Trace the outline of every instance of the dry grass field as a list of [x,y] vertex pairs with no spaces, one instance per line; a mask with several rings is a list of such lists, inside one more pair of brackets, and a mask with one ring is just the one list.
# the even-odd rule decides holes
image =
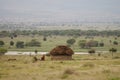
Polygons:
[[[22,55],[20,56],[12,56],[8,55],[0,56],[0,80],[120,80],[120,54],[118,53],[116,53],[112,58],[111,54],[102,54],[101,56],[95,55],[84,54],[80,55],[73,55],[73,60],[65,61],[51,61],[50,57],[46,56],[45,59],[45,61],[41,61],[39,60],[35,62],[33,62],[33,56]],[[37,58],[40,59],[41,55],[37,55]],[[9,59],[17,59],[15,60],[10,60],[9,62]]]

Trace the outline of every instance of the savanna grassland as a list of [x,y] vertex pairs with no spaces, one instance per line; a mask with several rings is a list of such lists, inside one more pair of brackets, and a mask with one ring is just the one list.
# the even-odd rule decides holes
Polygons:
[[[79,51],[85,52],[83,51],[87,52],[89,50],[87,49],[80,48],[80,45],[79,47],[78,43],[80,40],[84,40],[88,41],[92,40],[100,42],[103,42],[104,44],[104,46],[102,47],[98,46],[100,47],[91,47],[97,51],[109,51],[110,47],[111,49],[112,47],[117,49],[118,52],[120,49],[120,37],[118,37],[116,41],[115,37],[115,36],[104,37],[98,36],[94,36],[94,38],[93,39],[89,38],[86,39],[85,37],[87,36],[78,36],[80,37],[72,36],[48,36],[46,41],[43,41],[43,37],[45,36],[34,35],[36,36],[27,36],[19,35],[19,36],[13,39],[12,39],[9,37],[0,38],[0,40],[4,41],[5,43],[5,45],[3,47],[7,48],[9,52],[10,51],[34,51],[36,49],[41,52],[48,52],[53,48],[56,46],[61,45],[67,45],[67,41],[66,43],[67,40],[72,38],[75,39],[75,43],[70,47],[76,52],[81,52]],[[32,40],[33,39],[35,39],[41,43],[41,46],[39,47],[30,47],[26,46],[23,48],[16,48],[16,46],[15,45],[17,41],[24,41],[22,42],[26,43]],[[10,41],[13,41],[14,42],[14,46],[10,46]],[[118,43],[118,45],[114,45],[113,42],[115,41],[119,42]],[[111,44],[110,42],[111,39]]]
[[[46,56],[45,59],[45,61],[39,61],[33,62],[33,56],[26,56],[28,55],[20,56],[14,56],[6,55],[0,56],[0,80],[120,80],[120,53],[117,53],[113,55],[115,56],[111,56],[111,54],[103,54],[100,56],[99,56],[96,54],[91,55],[87,54],[77,55],[73,55],[73,60],[65,61],[64,60],[58,61],[51,61],[50,56]],[[40,59],[41,55],[37,55],[37,58]],[[13,60],[9,61],[9,59],[15,59],[17,60]]]
[[[86,36],[71,36],[63,35],[65,36],[58,35],[46,36],[46,41],[43,40],[44,36],[42,35],[18,35],[17,37],[13,38],[7,36],[0,38],[0,40],[5,42],[6,43],[2,46],[0,46],[8,49],[8,51],[35,51],[36,49],[40,52],[48,52],[55,47],[59,45],[67,45],[66,41],[70,39],[75,39],[75,42],[71,47],[74,52],[88,52],[88,49],[88,48],[81,48],[78,44],[78,43],[80,40],[84,40],[88,41],[92,40],[105,43],[103,47],[97,46],[99,47],[93,47],[89,48],[90,49],[94,49],[96,52],[96,54],[91,54],[93,55],[87,54],[77,54],[73,55],[73,60],[69,60],[63,61],[65,60],[53,61],[51,60],[50,56],[46,56],[45,59],[45,61],[41,61],[39,60],[35,62],[34,61],[33,56],[25,55],[18,55],[20,56],[14,55],[4,55],[0,56],[0,80],[120,80],[120,37],[112,36],[92,36],[92,38],[86,38]],[[38,41],[42,44],[38,47],[23,46],[25,47],[23,48],[17,48],[16,46],[16,42],[18,41],[22,41],[25,43],[29,42],[33,39]],[[116,48],[117,50],[117,52],[113,53],[113,56],[109,51],[110,48]],[[10,46],[10,41],[13,41],[15,45],[11,46]],[[97,51],[101,51],[100,53],[101,53],[101,56],[98,56]],[[113,42],[116,41],[119,43],[116,45],[114,45]],[[41,58],[41,55],[39,55],[35,56],[39,59]],[[104,53],[102,51],[106,51],[108,52]],[[13,60],[8,60],[11,59]]]

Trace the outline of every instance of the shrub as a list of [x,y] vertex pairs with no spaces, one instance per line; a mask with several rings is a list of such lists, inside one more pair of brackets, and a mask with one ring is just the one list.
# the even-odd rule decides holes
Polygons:
[[10,41],[10,46],[13,46],[14,44],[14,42],[12,41]]
[[8,50],[4,48],[0,48],[0,55],[4,55],[7,51]]
[[116,48],[112,48],[108,50],[111,52],[117,52],[117,49]]
[[26,43],[26,46],[34,47],[35,46],[40,47],[41,45],[41,43],[34,39],[30,41],[31,42]]
[[98,44],[100,45],[98,46],[103,47],[104,45],[104,43],[102,42]]
[[86,40],[80,40],[78,43],[78,44],[81,48],[85,48],[86,46]]
[[72,45],[77,41],[74,39],[69,39],[65,42],[67,42],[67,44]]
[[118,42],[116,41],[113,42],[114,45],[118,45]]
[[0,41],[0,46],[3,46],[5,44],[4,41]]
[[91,49],[87,52],[90,54],[96,53],[95,52],[95,50],[93,49]]
[[16,47],[19,48],[24,48],[24,42],[23,41],[19,41],[16,43]]
[[98,41],[91,40],[87,42],[86,40],[80,40],[78,44],[81,48],[87,48],[94,47],[98,47]]

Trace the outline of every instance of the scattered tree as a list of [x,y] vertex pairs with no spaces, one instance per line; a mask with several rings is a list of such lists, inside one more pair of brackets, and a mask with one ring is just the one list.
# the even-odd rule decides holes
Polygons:
[[71,46],[72,45],[77,41],[74,39],[69,39],[65,42],[67,42],[67,44]]
[[87,42],[86,45],[88,48],[94,47],[98,47],[98,41],[91,40]]
[[34,47],[35,46],[40,47],[41,45],[41,43],[34,39],[30,41],[31,42],[26,43],[26,46]]
[[8,50],[4,48],[0,48],[0,55],[4,55],[7,51]]
[[116,41],[113,42],[114,45],[118,45],[118,42]]
[[3,46],[5,44],[4,41],[0,41],[0,46]]
[[115,48],[111,48],[110,47],[109,52],[111,52],[113,57],[113,53],[116,53],[117,51],[117,49]]
[[91,49],[87,52],[90,54],[94,54],[95,52],[95,50],[93,49]]
[[13,46],[14,44],[14,42],[12,41],[10,41],[10,46]]
[[16,47],[19,48],[24,48],[24,42],[23,41],[19,41],[16,43]]
[[78,43],[79,47],[84,48],[86,48],[86,40],[80,40]]

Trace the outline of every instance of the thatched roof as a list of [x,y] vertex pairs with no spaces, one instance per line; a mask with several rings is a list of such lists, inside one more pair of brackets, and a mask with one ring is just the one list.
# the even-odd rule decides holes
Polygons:
[[74,54],[73,50],[70,48],[66,46],[60,45],[62,46],[58,46],[53,49],[50,51],[50,55],[55,56],[56,56],[59,55],[57,56],[63,55],[70,56]]

